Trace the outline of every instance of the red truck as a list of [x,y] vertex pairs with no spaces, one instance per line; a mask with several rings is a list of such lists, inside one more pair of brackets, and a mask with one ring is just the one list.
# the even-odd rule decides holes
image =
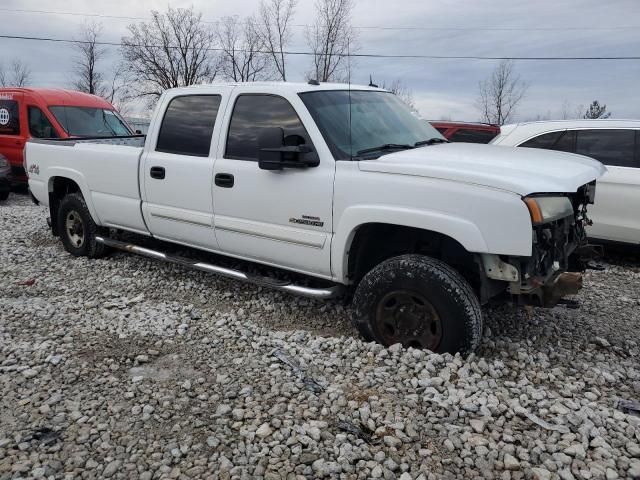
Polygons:
[[500,133],[500,126],[483,123],[463,122],[441,121],[432,121],[428,122],[441,133],[448,140],[454,142],[479,143],[487,144]]
[[10,88],[0,88],[0,155],[7,158],[11,167],[12,181],[18,184],[26,184],[27,178],[23,165],[23,150],[26,141],[31,138],[105,137],[128,136],[133,134],[132,130],[108,101],[96,96],[79,92],[60,89],[26,88]]

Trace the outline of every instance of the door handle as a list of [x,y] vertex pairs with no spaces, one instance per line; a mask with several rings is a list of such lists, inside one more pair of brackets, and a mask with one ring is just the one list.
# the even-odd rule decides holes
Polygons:
[[220,173],[215,175],[215,185],[224,188],[232,188],[234,185],[234,177],[232,174],[224,173]]
[[150,170],[150,176],[155,179],[164,179],[165,177],[165,167],[153,166]]

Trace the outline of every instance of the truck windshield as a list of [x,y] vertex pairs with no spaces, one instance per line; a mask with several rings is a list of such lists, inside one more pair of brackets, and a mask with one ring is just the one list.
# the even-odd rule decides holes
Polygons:
[[[413,148],[418,144],[429,144],[445,141],[441,134],[427,122],[416,115],[395,95],[389,92],[371,91],[342,91],[322,91],[301,93],[300,96],[319,128],[333,155],[336,160],[348,160],[352,158],[376,158],[384,154],[403,149]],[[351,112],[351,121],[348,120]]]
[[131,131],[115,111],[104,109],[88,107],[64,106],[52,106],[48,108],[69,136],[78,137],[111,137],[132,135]]

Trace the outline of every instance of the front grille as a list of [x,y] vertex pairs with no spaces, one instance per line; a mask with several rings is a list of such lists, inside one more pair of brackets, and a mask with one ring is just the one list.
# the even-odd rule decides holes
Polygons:
[[532,276],[543,276],[552,270],[554,263],[563,271],[567,270],[570,255],[581,242],[579,236],[580,229],[577,226],[577,220],[573,217],[566,217],[566,218],[551,222],[534,228],[534,240],[532,260],[529,265],[530,270],[528,273]]
[[524,271],[531,277],[544,277],[554,270],[554,263],[560,271],[568,271],[570,267],[570,258],[575,250],[586,243],[587,238],[585,228],[589,223],[587,215],[587,204],[592,203],[595,185],[584,185],[574,194],[569,195],[574,208],[574,215],[538,226],[533,227],[533,246],[532,257],[527,263]]

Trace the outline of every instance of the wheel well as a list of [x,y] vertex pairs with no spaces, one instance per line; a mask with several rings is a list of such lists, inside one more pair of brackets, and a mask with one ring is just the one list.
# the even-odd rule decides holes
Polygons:
[[441,233],[412,227],[375,223],[361,225],[356,232],[349,250],[348,265],[348,278],[357,284],[367,272],[380,263],[392,257],[410,253],[423,254],[443,261],[458,271],[471,285],[478,294],[481,290],[482,282],[480,268],[475,255],[467,251],[458,241]]
[[56,221],[58,209],[61,201],[67,194],[79,192],[81,191],[79,185],[74,181],[65,177],[54,177],[50,179],[49,196],[49,203],[52,233],[57,236],[59,233],[57,227],[57,221]]

